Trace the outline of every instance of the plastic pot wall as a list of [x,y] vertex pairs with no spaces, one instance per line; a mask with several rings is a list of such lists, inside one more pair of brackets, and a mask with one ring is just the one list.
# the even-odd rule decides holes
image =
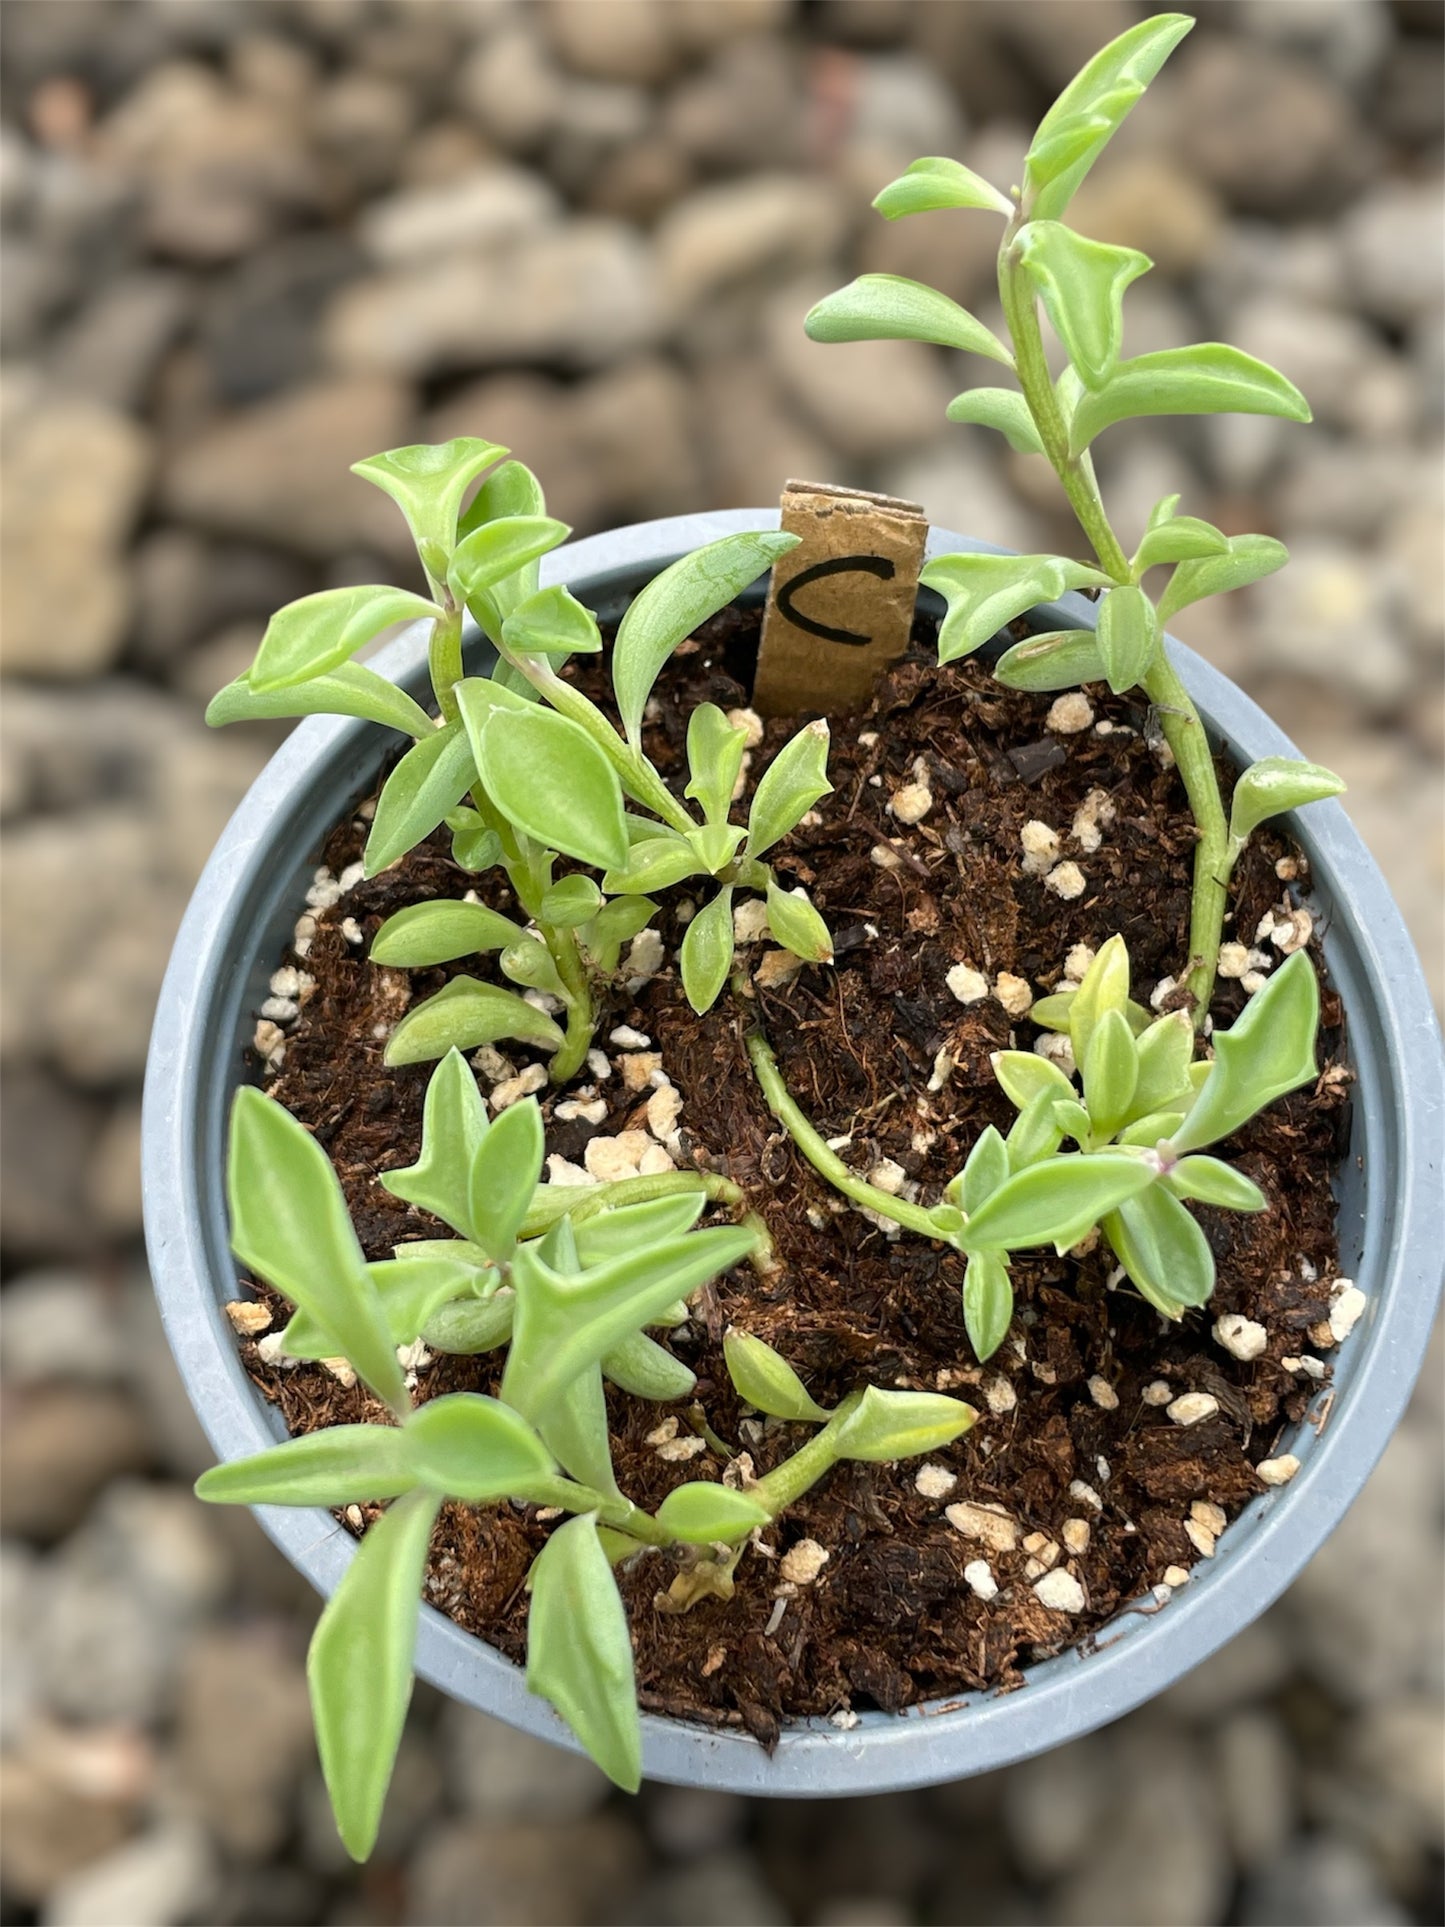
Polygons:
[[[891,1715],[866,1712],[847,1733],[820,1719],[792,1724],[770,1757],[750,1737],[644,1716],[644,1772],[654,1779],[757,1794],[856,1795],[963,1778],[1039,1753],[1115,1719],[1171,1685],[1262,1613],[1300,1572],[1355,1498],[1403,1412],[1427,1343],[1441,1285],[1440,1190],[1445,1094],[1438,1029],[1411,942],[1379,871],[1338,803],[1312,806],[1288,826],[1309,855],[1328,971],[1345,1001],[1354,1085],[1351,1146],[1338,1186],[1341,1266],[1367,1293],[1368,1311],[1334,1357],[1334,1406],[1318,1436],[1308,1422],[1282,1444],[1302,1460],[1295,1480],[1252,1501],[1163,1612],[1122,1612],[1085,1655],[1073,1651],[1028,1669],[1025,1691],[969,1695]],[[237,1294],[222,1191],[226,1118],[268,979],[287,943],[328,831],[372,787],[395,735],[369,723],[316,717],[302,722],[267,766],[232,819],[195,890],[160,994],[145,1091],[144,1183],[147,1244],[165,1328],[199,1418],[221,1460],[257,1451],[285,1436],[280,1419],[246,1377],[222,1305]],[[776,509],[669,518],[579,541],[544,558],[543,583],[564,582],[605,615],[678,555],[739,529],[777,527]],[[575,1751],[576,1743],[552,1709],[525,1691],[521,1670],[427,1605],[422,1608],[417,1672],[456,1698]],[[1239,761],[1298,752],[1255,704],[1188,649],[1171,644],[1184,680],[1220,741]],[[265,1531],[322,1594],[331,1593],[356,1544],[322,1509],[256,1508]],[[421,695],[426,652],[420,628],[394,642],[373,665]],[[1036,613],[1039,628],[1093,626],[1094,606],[1076,595]],[[934,530],[929,554],[991,547]]]

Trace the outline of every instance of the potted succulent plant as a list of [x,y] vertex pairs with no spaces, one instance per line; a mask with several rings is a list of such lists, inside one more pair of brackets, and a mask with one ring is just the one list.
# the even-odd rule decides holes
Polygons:
[[[836,741],[817,716],[766,725],[746,705],[757,581],[792,544],[764,512],[656,523],[567,546],[530,471],[480,439],[395,451],[358,466],[407,516],[429,593],[357,586],[290,604],[210,719],[310,715],[259,780],[202,878],[161,997],[147,1088],[147,1232],[168,1332],[223,1462],[199,1482],[203,1498],[249,1504],[328,1596],[309,1662],[322,1762],[348,1849],[370,1851],[416,1667],[474,1704],[584,1748],[624,1787],[643,1775],[782,1792],[856,1792],[955,1777],[1034,1752],[1117,1715],[1201,1659],[1278,1594],[1353,1498],[1404,1405],[1440,1287],[1429,1187],[1439,1168],[1438,1046],[1424,990],[1381,880],[1335,804],[1259,838],[1261,824],[1339,791],[1230,686],[1163,636],[1172,611],[1278,568],[1283,548],[1159,506],[1131,555],[1106,520],[1087,451],[1105,427],[1138,414],[1243,410],[1309,418],[1281,375],[1221,344],[1122,359],[1122,293],[1146,258],[1078,237],[1061,219],[1078,183],[1190,21],[1150,19],[1102,50],[1047,114],[1011,195],[946,160],[921,161],[878,197],[889,217],[950,206],[1002,215],[1000,282],[1010,343],[920,283],[867,275],[813,310],[815,339],[907,336],[991,356],[1018,386],[967,390],[949,411],[1050,459],[1094,557],[1010,556],[934,531],[913,649]],[[373,668],[352,659],[382,628],[414,624]],[[1039,306],[1069,358],[1057,383],[1045,365]]]

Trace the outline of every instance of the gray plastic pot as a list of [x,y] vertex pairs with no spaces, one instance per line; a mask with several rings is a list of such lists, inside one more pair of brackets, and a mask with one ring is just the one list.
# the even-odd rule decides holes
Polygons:
[[[1354,1073],[1351,1151],[1342,1171],[1339,1204],[1340,1259],[1368,1296],[1368,1311],[1335,1357],[1334,1405],[1318,1436],[1308,1423],[1286,1444],[1302,1461],[1294,1481],[1251,1502],[1164,1612],[1124,1612],[1094,1643],[1028,1669],[1026,1689],[997,1697],[972,1693],[894,1716],[868,1712],[846,1733],[823,1719],[794,1723],[771,1756],[750,1738],[647,1715],[643,1721],[645,1774],[672,1783],[790,1796],[857,1795],[954,1780],[1035,1755],[1115,1719],[1169,1686],[1261,1614],[1300,1572],[1354,1500],[1402,1414],[1425,1351],[1441,1285],[1440,1190],[1445,1083],[1436,1021],[1409,937],[1379,871],[1338,804],[1314,805],[1289,826],[1310,857],[1329,973],[1345,1001]],[[371,724],[317,717],[301,723],[259,777],[216,846],[181,927],[159,1001],[145,1086],[144,1193],[149,1256],[166,1331],[197,1413],[221,1460],[257,1451],[284,1436],[280,1419],[245,1376],[223,1305],[237,1290],[222,1191],[226,1116],[268,977],[286,945],[326,833],[370,789],[394,735]],[[776,527],[776,509],[663,519],[576,542],[543,561],[543,582],[565,582],[600,612],[613,609],[679,554],[739,529]],[[456,1698],[569,1748],[577,1745],[550,1707],[527,1693],[519,1668],[426,1605],[422,1608],[417,1672]],[[1297,752],[1254,703],[1188,649],[1172,644],[1181,674],[1219,739],[1239,761]],[[356,1546],[325,1511],[256,1508],[265,1531],[323,1595],[331,1593]],[[425,640],[414,630],[393,643],[374,665],[420,695],[425,679]],[[1093,625],[1094,606],[1076,595],[1037,613],[1040,628]],[[936,530],[929,553],[989,548]]]

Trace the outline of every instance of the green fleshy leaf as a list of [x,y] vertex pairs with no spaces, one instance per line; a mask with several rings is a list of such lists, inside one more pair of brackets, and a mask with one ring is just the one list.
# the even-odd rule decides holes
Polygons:
[[1265,757],[1248,766],[1237,781],[1231,805],[1230,832],[1232,843],[1240,848],[1261,822],[1284,812],[1342,793],[1347,786],[1337,774],[1318,764],[1284,757]]
[[1183,1100],[1190,1095],[1189,1072],[1194,1050],[1193,1024],[1187,1011],[1177,1009],[1156,1020],[1136,1040],[1138,1075],[1133,1099],[1128,1114],[1131,1121],[1143,1118],[1173,1106],[1183,1109]]
[[807,898],[785,891],[770,877],[766,894],[769,926],[773,936],[780,945],[806,962],[817,964],[831,963],[834,954],[831,935],[824,920]]
[[364,1861],[374,1844],[412,1689],[412,1668],[422,1587],[438,1500],[432,1492],[417,1490],[400,1499],[369,1528],[317,1624],[308,1656],[307,1671],[321,1764],[340,1836],[353,1860]]
[[1158,630],[1154,609],[1145,593],[1136,586],[1122,586],[1109,591],[1100,605],[1097,629],[1097,646],[1111,690],[1121,695],[1143,682],[1155,652]]
[[441,613],[434,602],[404,590],[384,585],[358,585],[317,592],[286,605],[270,619],[247,679],[255,692],[270,692],[320,676],[344,663],[383,630],[397,623],[436,617]]
[[1249,534],[1228,538],[1228,553],[1178,564],[1158,603],[1158,618],[1165,623],[1180,609],[1204,598],[1242,588],[1281,569],[1289,558],[1284,544],[1270,537]]
[[1122,299],[1126,288],[1153,265],[1149,258],[1136,250],[1087,239],[1057,221],[1036,219],[1024,225],[1013,242],[1028,276],[1037,290],[1055,332],[1087,388],[1098,391],[1107,383],[1118,361],[1123,337]]
[[694,708],[688,720],[687,748],[690,779],[685,794],[699,802],[709,824],[725,824],[747,744],[747,727],[732,724],[720,707],[707,701]]
[[699,909],[687,926],[679,953],[679,968],[684,991],[693,1010],[700,1015],[712,1007],[728,978],[734,956],[734,937],[732,915],[732,886],[724,886],[710,902]]
[[904,174],[885,187],[875,198],[872,206],[890,220],[913,214],[948,209],[987,209],[1011,218],[1015,210],[1011,200],[976,173],[949,157],[926,157],[912,162]]
[[209,1468],[196,1483],[196,1496],[210,1503],[337,1506],[393,1498],[411,1490],[418,1482],[406,1436],[399,1428],[372,1424],[329,1426],[258,1453]]
[[434,735],[434,724],[423,709],[400,688],[366,666],[345,661],[327,674],[274,690],[253,690],[248,675],[236,679],[219,691],[206,708],[205,721],[212,727],[253,720],[287,719],[317,714],[338,714],[373,721],[424,741]]
[[515,1297],[509,1288],[502,1288],[485,1300],[454,1300],[440,1307],[426,1323],[420,1335],[432,1350],[461,1355],[475,1355],[498,1349],[510,1341],[515,1308]]
[[1227,1137],[1276,1098],[1314,1079],[1316,1072],[1315,1042],[1319,1018],[1319,990],[1313,966],[1305,950],[1293,953],[1250,1001],[1230,1030],[1214,1033],[1214,1059],[1199,1094],[1174,1142],[1177,1151],[1194,1150]]
[[1260,1187],[1245,1175],[1222,1161],[1208,1156],[1195,1155],[1182,1158],[1162,1180],[1166,1188],[1176,1197],[1242,1212],[1257,1212],[1268,1208],[1268,1200]]
[[811,1397],[799,1376],[780,1354],[762,1340],[733,1326],[724,1335],[724,1356],[730,1378],[741,1400],[762,1413],[796,1422],[826,1423],[830,1413]]
[[383,786],[363,855],[367,876],[372,878],[407,854],[435,830],[468,790],[475,777],[472,748],[460,723],[456,719],[434,730],[405,753]]
[[864,340],[907,339],[983,355],[1012,367],[1014,359],[1006,346],[988,328],[949,297],[923,283],[890,273],[865,274],[816,304],[805,317],[804,330],[812,340],[825,343],[844,343]]
[[407,1410],[409,1402],[379,1297],[369,1276],[338,1179],[321,1146],[281,1105],[250,1086],[241,1086],[233,1099],[228,1162],[228,1187],[232,1248],[244,1263],[315,1319],[332,1337],[334,1354],[345,1356],[371,1388],[396,1412]]
[[[1184,516],[1167,518],[1147,530],[1132,560],[1133,571],[1139,575],[1155,565],[1198,559],[1228,552],[1229,539],[1212,524],[1199,518]],[[1166,499],[1177,501],[1178,496]]]
[[559,585],[538,590],[526,597],[504,621],[501,632],[504,645],[515,654],[537,653],[554,658],[601,652],[601,637],[595,617],[570,591]]
[[540,912],[542,922],[561,928],[575,928],[593,919],[603,905],[602,893],[591,879],[578,875],[572,875],[551,886],[543,896]]
[[965,1326],[970,1343],[980,1363],[984,1362],[996,1352],[1007,1336],[1013,1314],[1014,1300],[1008,1263],[999,1252],[977,1251],[969,1255],[966,1265],[962,1297]]
[[392,1067],[444,1057],[449,1050],[469,1051],[510,1038],[555,1051],[563,1042],[563,1033],[550,1017],[512,992],[465,977],[457,977],[430,998],[408,1011],[393,1031],[384,1051],[384,1062]]
[[755,1233],[744,1227],[719,1227],[693,1232],[611,1260],[577,1275],[558,1271],[532,1243],[519,1247],[512,1270],[518,1308],[502,1391],[504,1400],[537,1422],[561,1399],[569,1386],[632,1332],[644,1327],[677,1298],[687,1298],[695,1289],[750,1254],[756,1243]]
[[1214,1262],[1207,1240],[1193,1216],[1160,1184],[1125,1202],[1102,1220],[1102,1232],[1136,1288],[1164,1316],[1177,1321],[1185,1310],[1205,1304],[1212,1293],[1215,1279]]
[[986,1249],[1018,1250],[1052,1244],[1064,1251],[1084,1237],[1106,1214],[1153,1183],[1153,1172],[1141,1160],[1112,1154],[1053,1156],[1014,1174],[969,1219],[961,1240],[965,1250]]
[[464,956],[498,950],[521,938],[524,933],[515,922],[483,906],[456,900],[439,900],[410,905],[388,918],[377,932],[369,952],[371,962],[394,967],[421,968],[451,961]]
[[1009,646],[993,667],[994,678],[1005,686],[1037,693],[1049,693],[1105,679],[1106,672],[1096,636],[1091,630],[1046,632]]
[[380,1182],[390,1193],[443,1220],[469,1240],[473,1235],[470,1207],[470,1176],[474,1160],[489,1130],[487,1108],[472,1071],[457,1047],[447,1047],[430,1079],[425,1096],[421,1153],[414,1165],[380,1173]]
[[506,715],[493,710],[479,717],[471,693],[472,685],[466,680],[457,687],[458,702],[474,748],[478,770],[486,790],[507,818],[543,846],[605,870],[624,865],[629,857],[621,788],[613,765],[580,724],[538,705]]
[[626,1791],[635,1792],[641,1781],[641,1738],[631,1641],[626,1614],[607,1555],[599,1539],[595,1514],[572,1518],[554,1531],[531,1569],[526,1678],[529,1690],[551,1702],[604,1773]]
[[546,509],[544,492],[536,475],[520,461],[510,460],[500,464],[485,477],[469,505],[458,521],[458,538],[464,538],[486,523],[518,516],[543,516]]
[[1119,1132],[1116,1139],[1118,1145],[1154,1149],[1162,1143],[1172,1142],[1173,1136],[1183,1122],[1184,1110],[1179,1109],[1172,1111],[1151,1112],[1132,1122]]
[[633,1396],[656,1402],[671,1402],[691,1395],[696,1386],[696,1375],[684,1363],[643,1333],[638,1332],[630,1335],[603,1357],[600,1363],[604,1377]]
[[661,826],[653,825],[654,835],[646,840],[631,843],[624,864],[607,872],[603,880],[603,889],[608,895],[663,890],[691,876],[703,873],[703,865],[693,845],[687,838],[664,831]]
[[493,592],[567,539],[569,526],[545,515],[519,514],[484,523],[465,537],[457,546],[448,568],[448,586],[464,602],[494,641],[502,634],[506,616],[493,600]]
[[958,1201],[964,1211],[971,1216],[1011,1175],[1007,1145],[995,1126],[988,1125],[971,1148],[959,1178],[949,1188],[957,1187]]
[[1042,1091],[1047,1090],[1055,1097],[1069,1099],[1076,1095],[1072,1082],[1057,1065],[1035,1053],[1006,1050],[993,1053],[990,1060],[997,1081],[1016,1108],[1021,1111]]
[[537,1427],[548,1448],[570,1476],[598,1494],[615,1500],[621,1497],[612,1463],[607,1411],[600,1361],[583,1370],[559,1396],[554,1397],[536,1418]]
[[444,819],[452,834],[452,857],[459,867],[474,872],[489,870],[501,861],[502,853],[500,838],[485,822],[479,812],[469,806],[459,806]]
[[[682,1235],[696,1224],[708,1202],[701,1188],[695,1191],[649,1200],[640,1204],[608,1207],[575,1223],[574,1231],[579,1259],[584,1266],[592,1266],[662,1240]],[[584,1194],[584,1187],[578,1187],[578,1194]]]
[[1057,1092],[1041,1088],[1025,1105],[1008,1133],[1006,1145],[1011,1171],[1017,1172],[1052,1157],[1059,1148],[1064,1132],[1055,1115],[1059,1097]]
[[1075,1062],[1082,1067],[1086,1062],[1095,1025],[1107,1011],[1129,1013],[1130,963],[1123,936],[1115,933],[1099,948],[1076,993],[1069,1000],[1067,1020]]
[[507,454],[506,448],[474,437],[459,437],[442,444],[398,448],[353,464],[351,471],[383,490],[399,505],[405,517],[427,574],[436,585],[446,581],[448,561],[455,547],[462,499],[473,480]]
[[620,714],[629,742],[639,744],[643,713],[657,677],[671,653],[707,619],[727,605],[797,543],[798,537],[780,532],[749,531],[713,542],[681,558],[649,583],[634,599],[620,623],[612,653],[612,675]]
[[1138,1063],[1135,1041],[1122,1009],[1105,1010],[1094,1024],[1083,1066],[1083,1086],[1089,1119],[1097,1138],[1107,1141],[1129,1116],[1138,1081]]
[[1025,195],[1035,217],[1058,220],[1090,168],[1174,48],[1195,23],[1183,14],[1164,14],[1142,21],[1119,35],[1096,54],[1060,94],[1039,124],[1025,163]]
[[509,1261],[540,1176],[544,1158],[544,1130],[540,1110],[533,1096],[509,1106],[493,1121],[473,1156],[469,1189],[469,1216],[473,1237],[498,1264]]
[[1087,1147],[1093,1135],[1093,1126],[1089,1113],[1076,1098],[1055,1100],[1052,1109],[1052,1120],[1055,1127],[1066,1137],[1071,1138],[1083,1148]]
[[920,1456],[947,1445],[971,1428],[977,1417],[976,1411],[964,1402],[942,1394],[900,1390],[883,1390],[869,1385],[855,1407],[842,1409],[830,1422],[826,1433],[837,1457],[875,1463],[887,1463]]
[[1043,444],[1024,397],[1019,392],[995,387],[979,387],[963,391],[950,402],[946,411],[947,420],[955,423],[983,425],[1003,434],[1011,447],[1021,454],[1043,454]]
[[1308,403],[1295,385],[1271,366],[1223,343],[1201,343],[1185,347],[1161,350],[1119,362],[1105,385],[1082,396],[1072,415],[1069,450],[1077,457],[1104,429],[1122,420],[1148,416],[1229,413],[1261,414],[1304,423],[1312,419]]
[[526,1497],[532,1489],[557,1477],[557,1466],[536,1432],[520,1415],[494,1398],[474,1393],[456,1393],[429,1400],[412,1415],[406,1427],[419,1479],[435,1493],[475,1505]]
[[[379,1292],[391,1339],[395,1346],[411,1345],[445,1304],[473,1296],[479,1288],[494,1289],[500,1276],[488,1266],[481,1270],[468,1254],[482,1255],[476,1246],[460,1241],[425,1241],[434,1247],[431,1255],[420,1254],[367,1264],[368,1275]],[[333,1354],[334,1344],[327,1333],[303,1312],[297,1312],[281,1334],[281,1348],[288,1356],[307,1359],[325,1359]]]
[[1109,579],[1096,570],[1062,557],[1046,555],[992,555],[960,553],[936,558],[925,565],[919,580],[945,597],[948,609],[937,640],[941,664],[972,654],[1008,624],[1038,604],[1053,601],[1068,590],[1090,586],[1109,587]]
[[631,940],[647,927],[658,907],[653,900],[645,896],[623,895],[609,900],[592,920],[578,930],[579,941],[594,969],[605,976],[619,969],[621,944]]
[[546,945],[537,938],[524,934],[502,952],[499,962],[503,975],[527,988],[539,990],[566,1001],[567,995],[554,961]]
[[746,856],[758,858],[790,832],[821,797],[833,791],[826,774],[830,737],[827,721],[819,719],[805,725],[780,750],[759,781],[750,806]]
[[656,1513],[656,1522],[682,1543],[699,1544],[734,1543],[758,1527],[770,1523],[772,1515],[766,1508],[744,1493],[708,1480],[683,1484],[670,1492]]
[[724,823],[710,823],[688,833],[687,838],[706,874],[716,876],[731,863],[745,832],[739,827]]

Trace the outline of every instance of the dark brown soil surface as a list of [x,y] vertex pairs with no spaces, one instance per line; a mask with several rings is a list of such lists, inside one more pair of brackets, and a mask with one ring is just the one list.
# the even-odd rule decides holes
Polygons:
[[[726,996],[705,1020],[691,1014],[670,961],[680,934],[673,901],[658,921],[670,962],[633,1000],[620,990],[598,1038],[623,1021],[646,1033],[683,1098],[683,1144],[691,1157],[736,1179],[768,1223],[782,1265],[765,1283],[745,1266],[707,1288],[673,1344],[699,1375],[697,1398],[711,1428],[765,1471],[800,1444],[807,1430],[745,1419],[722,1366],[721,1333],[733,1322],[783,1351],[826,1405],[860,1382],[953,1390],[979,1407],[974,1431],[932,1459],[958,1478],[946,1499],[919,1495],[916,1464],[838,1467],[765,1537],[777,1554],[807,1536],[830,1551],[819,1580],[779,1605],[776,1561],[750,1549],[738,1566],[736,1595],[677,1615],[656,1607],[674,1574],[662,1555],[646,1554],[624,1575],[644,1706],[775,1738],[784,1719],[1018,1686],[1021,1666],[1098,1630],[1119,1607],[1200,1555],[1184,1529],[1195,1500],[1233,1514],[1262,1487],[1254,1468],[1326,1392],[1281,1362],[1322,1348],[1336,1251],[1330,1178],[1343,1146],[1348,1103],[1336,996],[1325,991],[1320,1085],[1282,1100],[1223,1149],[1271,1199],[1259,1217],[1198,1210],[1218,1260],[1219,1286],[1210,1310],[1170,1327],[1124,1283],[1109,1290],[1110,1256],[1019,1255],[1013,1332],[985,1369],[975,1365],[961,1322],[961,1258],[910,1235],[892,1238],[837,1200],[774,1125],[747,1067],[739,1011]],[[1125,934],[1141,999],[1185,965],[1192,827],[1178,775],[1157,755],[1144,709],[1090,688],[1105,734],[1048,732],[1049,700],[1005,692],[973,663],[940,670],[922,647],[887,679],[866,716],[833,725],[832,795],[776,855],[786,881],[805,882],[835,934],[838,961],[759,996],[790,1089],[859,1172],[892,1158],[933,1200],[988,1122],[1007,1130],[1013,1112],[992,1078],[989,1053],[1038,1035],[992,999],[962,1007],[944,984],[954,963],[1019,974],[1039,995],[1059,981],[1069,946]],[[337,1165],[369,1257],[388,1257],[395,1242],[445,1232],[379,1187],[377,1173],[414,1161],[429,1067],[386,1070],[381,1043],[407,1001],[429,994],[460,966],[409,974],[373,968],[339,925],[353,917],[367,937],[398,907],[469,887],[440,837],[324,914],[303,968],[315,978],[272,1089],[315,1133]],[[525,1574],[549,1527],[523,1509],[447,1506],[439,1524],[428,1591],[436,1604],[515,1659],[525,1651]],[[744,704],[756,619],[729,610],[680,653],[646,746],[661,770],[681,781],[685,712],[697,700]],[[1066,1520],[1087,1520],[1089,1547],[1064,1561],[1084,1587],[1086,1610],[1072,1617],[1042,1605],[1029,1582],[1027,1550],[993,1554],[946,1522],[945,1503],[992,1503],[1057,1544]],[[682,1479],[722,1476],[715,1453],[667,1464],[646,1441],[667,1410],[609,1392],[621,1487],[649,1507]],[[253,1375],[296,1432],[380,1412],[318,1365],[275,1372],[246,1344]],[[1308,883],[1282,884],[1275,864],[1295,853],[1266,829],[1239,866],[1232,929],[1248,944],[1262,915]],[[1056,826],[1088,883],[1066,903],[1021,869],[1019,831],[1029,818]],[[549,1122],[548,1149],[580,1161],[587,1136],[637,1126],[641,1098],[613,1074],[603,1124]],[[440,1357],[421,1371],[418,1395],[496,1387],[497,1360]],[[1210,1329],[1221,1311],[1242,1311],[1268,1328],[1268,1351],[1246,1365],[1221,1350]],[[1141,1395],[1161,1379],[1172,1392],[1212,1392],[1218,1414],[1185,1430]],[[885,810],[921,756],[936,802],[921,824],[904,829]],[[1075,812],[1092,789],[1107,791],[1116,817],[1093,854],[1069,836]],[[364,821],[340,825],[326,854],[337,874],[360,854]],[[964,1583],[964,1567],[987,1556],[1000,1589],[987,1603]],[[1245,1002],[1238,984],[1221,984],[1213,1016],[1228,1024]],[[797,725],[771,724],[751,779]],[[927,1089],[942,1048],[958,1065],[942,1090]],[[510,908],[499,871],[483,879],[485,900]]]

